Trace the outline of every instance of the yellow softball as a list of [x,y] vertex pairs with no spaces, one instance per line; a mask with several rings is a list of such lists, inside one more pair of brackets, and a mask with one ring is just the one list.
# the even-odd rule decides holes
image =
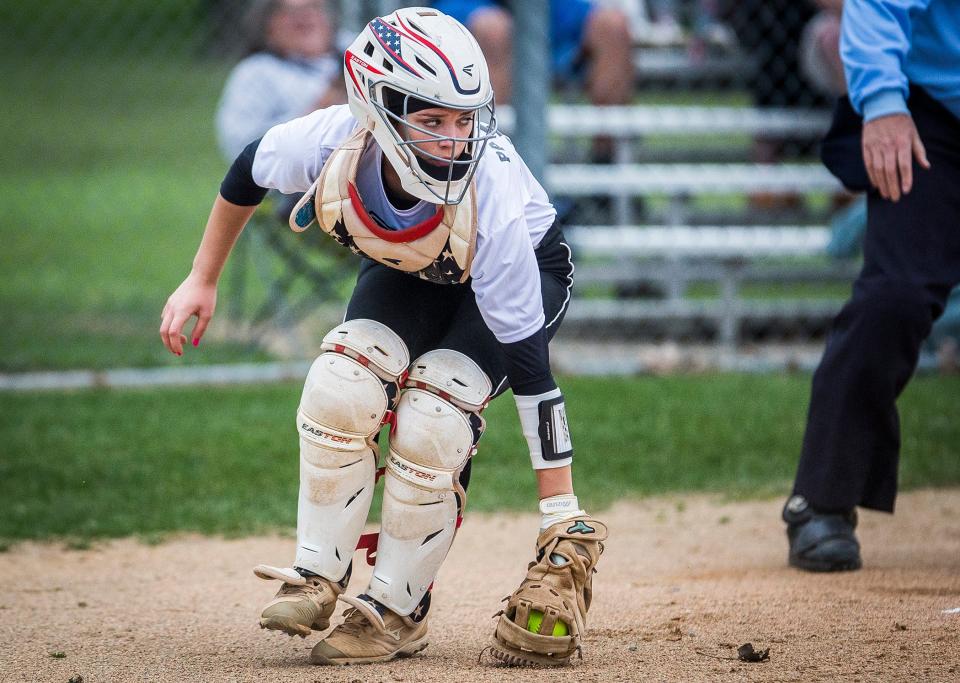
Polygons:
[[[539,633],[544,614],[538,610],[530,610],[527,625],[527,630],[534,633]],[[557,620],[554,626],[552,635],[556,637],[560,637],[568,635],[568,627],[563,621]]]

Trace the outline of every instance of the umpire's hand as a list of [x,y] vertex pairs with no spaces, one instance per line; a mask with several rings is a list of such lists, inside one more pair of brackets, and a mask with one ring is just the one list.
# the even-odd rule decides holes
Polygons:
[[912,189],[912,162],[913,156],[924,169],[931,168],[923,144],[911,117],[906,114],[893,114],[872,120],[863,125],[862,142],[862,150],[864,162],[871,182],[878,190],[882,197],[896,202]]

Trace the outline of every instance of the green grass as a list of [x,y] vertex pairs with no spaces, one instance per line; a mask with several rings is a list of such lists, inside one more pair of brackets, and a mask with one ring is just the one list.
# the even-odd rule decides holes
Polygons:
[[[174,360],[163,351],[158,338],[159,314],[166,298],[187,273],[225,166],[214,146],[212,116],[227,67],[215,63],[170,59],[155,62],[87,60],[62,63],[51,78],[38,79],[30,64],[14,61],[0,82],[0,99],[13,104],[9,118],[0,129],[0,144],[7,162],[0,169],[0,201],[5,215],[0,224],[0,273],[4,282],[0,295],[4,324],[0,326],[0,371],[65,368],[162,365]],[[224,361],[265,357],[239,344],[209,342],[205,354],[192,354],[190,361]]]
[[[288,384],[259,387],[175,390],[95,391],[60,394],[1,394],[0,403],[0,540],[59,537],[81,542],[90,538],[134,535],[154,543],[170,532],[187,531],[236,535],[291,527],[295,522],[298,461],[294,419],[300,386]],[[784,494],[794,470],[802,434],[809,381],[807,376],[704,375],[661,378],[563,378],[576,451],[575,477],[578,495],[592,511],[619,499],[678,491],[709,491],[736,497]],[[919,377],[910,386],[901,402],[904,439],[902,477],[904,486],[960,484],[960,423],[955,418],[955,402],[943,399],[960,394],[960,378]],[[490,424],[474,464],[468,504],[472,510],[535,509],[535,485],[511,398],[505,397],[493,403],[485,414]]]
[[0,54],[7,56],[28,56],[32,59],[45,59],[55,62],[67,59],[86,59],[93,55],[113,58],[136,59],[148,53],[168,56],[172,54],[190,54],[206,46],[210,39],[209,12],[214,4],[201,0],[46,0],[42,2],[24,2],[20,0],[0,0]]

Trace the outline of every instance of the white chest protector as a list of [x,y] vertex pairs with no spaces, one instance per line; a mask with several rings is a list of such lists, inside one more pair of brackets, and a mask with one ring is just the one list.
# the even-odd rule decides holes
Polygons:
[[466,199],[458,205],[438,205],[436,214],[430,219],[409,228],[393,230],[381,226],[367,213],[355,188],[358,166],[371,134],[364,129],[359,128],[329,156],[319,177],[294,208],[289,219],[290,228],[298,232],[305,230],[316,220],[321,228],[339,243],[380,263],[432,282],[444,284],[463,283],[468,279],[476,248],[477,232],[476,184],[472,183]]

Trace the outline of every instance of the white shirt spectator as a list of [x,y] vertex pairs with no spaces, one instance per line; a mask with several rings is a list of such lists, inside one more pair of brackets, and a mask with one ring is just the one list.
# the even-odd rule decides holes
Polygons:
[[314,104],[339,78],[342,68],[341,60],[332,54],[314,58],[284,58],[268,52],[260,52],[245,58],[236,65],[227,80],[216,114],[216,130],[219,147],[225,159],[233,160],[247,144],[260,137],[273,126],[308,113]]

